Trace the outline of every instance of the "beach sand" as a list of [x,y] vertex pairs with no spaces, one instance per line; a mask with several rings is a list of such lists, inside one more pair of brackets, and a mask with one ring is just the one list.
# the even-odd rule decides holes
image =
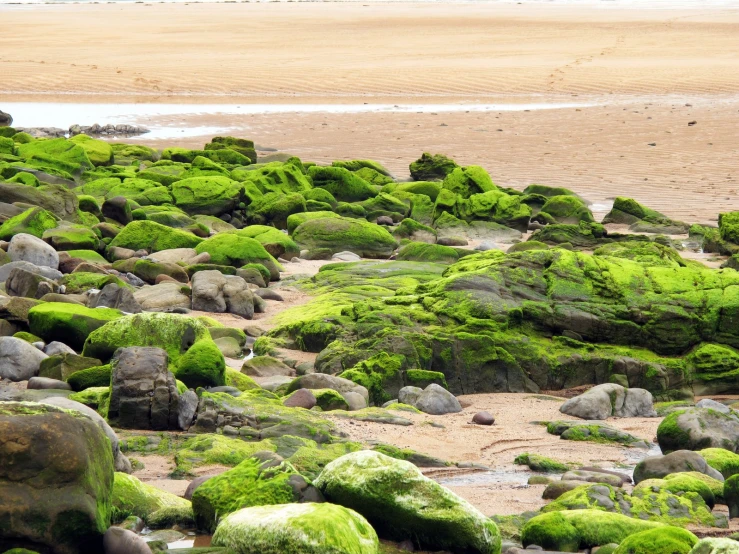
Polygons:
[[[322,163],[365,156],[384,163],[399,178],[409,178],[408,164],[425,151],[446,153],[463,165],[482,164],[499,185],[521,188],[533,182],[571,188],[593,203],[596,217],[606,214],[615,195],[630,196],[679,220],[715,224],[718,212],[738,209],[736,166],[739,130],[739,10],[631,10],[542,5],[421,3],[366,4],[354,3],[160,4],[1,6],[3,47],[0,57],[0,110],[5,101],[299,104],[312,104],[580,103],[591,107],[522,111],[395,113],[288,113],[241,115],[196,114],[160,117],[138,122],[185,127],[207,126],[254,139],[258,144]],[[209,136],[153,143],[199,147]]]

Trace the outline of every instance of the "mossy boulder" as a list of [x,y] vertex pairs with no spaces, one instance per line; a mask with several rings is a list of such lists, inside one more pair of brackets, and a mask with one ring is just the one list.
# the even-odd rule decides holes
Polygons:
[[112,502],[115,522],[121,522],[130,516],[134,515],[149,523],[151,519],[158,519],[160,514],[156,513],[165,510],[174,516],[171,524],[192,525],[193,519],[192,502],[142,482],[132,475],[116,472],[112,493]]
[[177,378],[192,387],[203,386],[221,386],[225,384],[225,361],[217,346],[211,337],[206,326],[199,320],[183,315],[145,312],[120,318],[107,324],[90,334],[84,346],[85,355],[108,361],[119,347],[140,346],[152,346],[164,349],[169,357],[170,368]]
[[394,459],[377,452],[363,451],[343,456],[327,465],[314,484],[320,489],[329,501],[355,510],[366,517],[381,537],[399,540],[411,539],[417,547],[434,550],[448,550],[480,554],[498,554],[500,550],[500,534],[495,524],[466,502],[435,482],[427,478],[411,463]]
[[295,502],[300,498],[296,490],[291,486],[290,477],[298,474],[290,464],[283,462],[276,466],[268,467],[256,458],[248,458],[232,469],[209,479],[194,491],[192,505],[197,528],[210,533],[214,532],[220,519],[243,508],[254,506],[286,504]]
[[285,194],[277,192],[270,192],[256,199],[248,206],[247,215],[250,222],[261,224],[271,224],[280,229],[287,227],[287,218],[293,214],[307,211],[306,201],[300,193]]
[[644,232],[667,232],[673,234],[687,232],[689,225],[683,222],[675,221],[656,211],[642,205],[633,199],[624,197],[617,197],[614,201],[613,209],[602,219],[604,224],[612,223],[621,224],[627,224],[636,230],[640,230]]
[[0,240],[10,241],[14,235],[22,233],[30,234],[39,238],[49,229],[54,229],[58,224],[58,218],[52,213],[39,207],[36,207],[27,209],[23,212],[4,221],[0,227]]
[[316,405],[321,408],[322,411],[343,410],[348,410],[349,406],[343,396],[338,392],[332,389],[313,389],[312,392],[316,399]]
[[215,264],[236,267],[240,267],[252,263],[261,264],[269,270],[271,280],[278,280],[281,267],[258,240],[235,233],[220,233],[204,241],[196,246],[196,252],[200,254],[206,251],[211,257],[210,263]]
[[452,159],[440,154],[431,154],[425,151],[419,159],[411,163],[409,168],[412,178],[417,181],[441,181],[450,173],[459,167]]
[[281,258],[289,259],[299,256],[300,250],[297,244],[285,233],[276,228],[262,225],[252,225],[235,232],[236,235],[252,238],[256,240],[263,245],[266,251],[275,258]]
[[372,258],[388,258],[392,253],[398,244],[395,238],[383,227],[364,221],[345,218],[321,218],[308,220],[295,229],[292,236],[293,240],[302,247],[312,251],[325,251],[328,255],[348,250],[363,257]]
[[546,202],[541,208],[539,214],[546,214],[551,221],[556,223],[577,224],[581,221],[590,222],[594,222],[593,216],[590,210],[585,203],[579,197],[570,195],[563,195],[549,197]]
[[628,537],[614,550],[614,554],[687,554],[691,552],[693,547],[697,544],[698,539],[692,532],[676,527],[669,527],[664,529],[653,529],[640,532]]
[[49,243],[58,251],[65,250],[97,250],[101,243],[99,238],[94,231],[83,225],[68,224],[64,224],[52,229],[46,230],[42,236],[43,240]]
[[111,382],[111,377],[112,373],[110,364],[92,367],[75,372],[67,379],[67,383],[71,386],[73,390],[77,392],[96,387],[109,387]]
[[172,184],[170,189],[176,205],[190,214],[219,215],[231,211],[243,200],[244,190],[243,184],[222,176],[206,176],[204,177],[196,177],[180,180]]
[[67,294],[81,294],[93,289],[101,290],[107,285],[112,283],[121,288],[131,289],[132,287],[115,275],[104,273],[97,273],[84,271],[80,271],[64,275],[61,280],[61,284],[65,286]]
[[355,202],[362,201],[376,196],[377,190],[366,181],[354,173],[344,168],[338,167],[327,167],[313,166],[308,169],[308,175],[312,179],[314,187],[321,188],[331,193],[337,201]]
[[254,146],[254,142],[250,140],[236,137],[224,136],[213,137],[210,142],[203,147],[207,151],[225,149],[229,149],[239,153],[248,158],[253,163],[257,163],[257,155]]
[[568,471],[573,468],[572,464],[560,462],[556,460],[536,454],[524,453],[517,456],[514,460],[514,464],[519,465],[526,465],[533,471],[551,473],[563,473]]
[[104,141],[95,139],[85,134],[80,134],[70,138],[68,141],[81,146],[91,163],[96,166],[104,166],[112,164],[114,160],[114,155],[113,150],[110,144]]
[[431,244],[420,242],[413,242],[403,246],[397,253],[396,259],[403,261],[432,262],[450,264],[455,263],[459,258],[459,254],[454,248],[436,244]]
[[689,554],[739,554],[739,542],[730,538],[703,538],[697,542]]
[[46,302],[33,307],[28,311],[29,324],[31,331],[48,342],[55,340],[60,341],[76,349],[81,350],[87,338],[92,332],[110,322],[122,317],[123,313],[116,309],[104,308],[89,308],[75,304],[58,302]]
[[133,221],[125,226],[108,245],[112,247],[120,247],[135,250],[146,249],[149,253],[179,248],[195,248],[204,240],[191,233],[181,230],[168,227],[152,221]]
[[709,466],[721,473],[725,479],[735,475],[739,474],[739,455],[730,450],[723,448],[706,448],[698,451],[697,453],[705,459]]
[[657,438],[660,447],[665,454],[679,450],[701,450],[709,448],[723,448],[736,453],[739,448],[739,418],[730,414],[721,412],[708,408],[687,408],[689,409],[675,411],[665,417],[658,427]]
[[[310,212],[298,213],[290,215],[287,220],[287,227],[288,233],[291,237],[295,230],[303,223],[310,220],[326,218],[341,219],[340,215],[331,211],[318,211],[316,212]],[[322,189],[314,189],[317,190],[324,190]]]
[[0,518],[2,522],[2,540],[5,547],[36,545],[44,551],[71,554],[102,551],[102,535],[111,524],[111,492],[113,485],[113,457],[110,442],[101,428],[92,420],[78,412],[47,405],[24,402],[0,402]]
[[37,139],[24,144],[18,144],[16,148],[17,154],[24,159],[31,165],[42,168],[60,169],[69,173],[78,173],[94,167],[82,145],[63,138]]
[[589,509],[548,512],[530,519],[521,529],[521,540],[524,547],[534,544],[548,550],[564,552],[578,552],[579,550],[612,543],[620,543],[629,536],[650,529],[664,529],[669,527],[662,523],[647,521],[629,517],[624,515]]
[[212,545],[227,547],[240,554],[282,554],[288,552],[304,554],[379,554],[379,541],[373,528],[362,516],[350,509],[326,503],[307,503],[245,508],[226,517],[219,525],[213,537]]

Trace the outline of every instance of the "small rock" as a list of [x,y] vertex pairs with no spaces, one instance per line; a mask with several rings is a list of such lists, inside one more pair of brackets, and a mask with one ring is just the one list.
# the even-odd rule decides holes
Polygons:
[[19,261],[25,261],[33,264],[39,266],[49,267],[56,270],[59,266],[59,257],[55,249],[42,240],[32,235],[24,233],[18,233],[11,240],[8,249],[8,254],[12,262]]
[[144,539],[142,537],[131,531],[117,527],[110,527],[103,537],[104,554],[151,554],[151,550]]
[[472,422],[479,425],[493,425],[495,422],[494,416],[486,411],[476,413],[473,417]]
[[309,389],[301,388],[284,400],[283,405],[287,407],[303,408],[308,410],[312,408],[316,405],[317,401],[313,393]]
[[27,389],[38,390],[44,390],[48,389],[57,390],[71,390],[71,386],[66,382],[54,379],[43,377],[34,376],[27,382]]
[[376,225],[390,226],[394,225],[394,223],[391,217],[387,216],[379,216],[376,220]]
[[353,262],[362,260],[360,256],[352,252],[348,251],[343,251],[333,255],[331,259],[334,261]]

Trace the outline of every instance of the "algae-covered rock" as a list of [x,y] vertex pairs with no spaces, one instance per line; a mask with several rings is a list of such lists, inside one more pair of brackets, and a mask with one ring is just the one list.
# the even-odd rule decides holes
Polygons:
[[177,181],[171,187],[171,193],[177,206],[190,214],[212,215],[217,216],[232,210],[242,201],[244,192],[244,185],[227,177],[212,176],[194,177]]
[[10,241],[14,235],[25,233],[41,238],[46,230],[55,228],[58,224],[58,219],[54,214],[40,207],[33,207],[26,210],[21,213],[6,220],[0,226],[0,240]]
[[112,247],[118,247],[130,249],[135,251],[142,249],[152,252],[180,248],[193,248],[200,244],[203,239],[183,230],[176,229],[151,221],[134,221],[125,226],[108,245]]
[[704,538],[699,540],[689,552],[689,554],[739,554],[739,542],[728,538]]
[[736,453],[739,448],[739,417],[732,414],[725,414],[709,408],[696,408],[674,411],[664,419],[657,430],[657,439],[663,452],[668,453],[679,450],[701,450],[709,448],[723,448]]
[[124,473],[116,472],[112,493],[113,517],[114,521],[119,522],[132,515],[139,517],[147,522],[158,517],[157,512],[166,511],[171,514],[172,524],[178,523],[184,525],[191,525],[193,521],[193,515],[191,502],[182,498],[142,482],[138,478]]
[[328,464],[315,483],[328,500],[358,511],[368,519],[380,536],[400,540],[411,539],[420,548],[436,550],[440,549],[482,554],[496,554],[500,552],[500,534],[495,524],[466,502],[435,482],[423,476],[413,464],[399,460],[395,460],[377,452],[363,451],[344,456]]
[[402,247],[397,254],[396,259],[410,261],[443,263],[450,264],[456,262],[459,258],[458,252],[453,248],[436,244],[429,244],[422,242],[412,242]]
[[110,443],[104,433],[94,422],[78,412],[32,403],[0,402],[0,519],[3,523],[2,543],[5,547],[37,545],[45,551],[72,554],[100,551],[103,536],[110,524],[111,512],[111,491],[113,483],[113,458]]
[[254,506],[285,504],[299,501],[299,493],[291,486],[290,477],[299,475],[289,463],[283,462],[276,466],[268,467],[255,458],[248,458],[232,469],[209,479],[196,489],[192,497],[192,504],[197,528],[211,533],[215,530],[219,520],[226,516],[243,508]]
[[58,302],[46,302],[30,309],[28,313],[29,325],[33,333],[48,341],[58,340],[76,349],[81,350],[88,336],[94,331],[109,322],[122,317],[123,313],[118,310],[107,308],[88,308],[74,304]]
[[663,232],[667,234],[677,234],[687,232],[689,226],[685,223],[672,220],[664,215],[640,204],[631,198],[621,197],[617,197],[614,201],[613,209],[602,219],[604,224],[612,223],[625,224],[631,225],[636,230],[640,230],[646,232]]
[[586,203],[576,196],[569,195],[550,196],[542,207],[537,218],[547,216],[548,222],[552,222],[568,224],[577,224],[581,221],[590,222],[594,221],[593,216]]
[[377,192],[369,183],[354,173],[344,168],[338,167],[325,167],[313,166],[308,169],[308,175],[312,180],[314,186],[328,191],[339,201],[353,202],[360,201],[376,196]]
[[219,525],[213,537],[212,545],[228,547],[238,554],[282,554],[288,552],[304,554],[379,554],[379,542],[376,534],[369,523],[359,514],[347,508],[326,503],[317,504],[309,503],[245,508],[226,517]]
[[724,448],[706,448],[696,453],[703,457],[709,466],[720,473],[726,479],[734,475],[739,474],[739,455],[731,451]]
[[253,238],[242,236],[235,233],[220,233],[197,245],[196,250],[199,255],[206,252],[211,256],[210,263],[215,264],[236,267],[240,267],[252,263],[261,264],[269,270],[272,280],[278,280],[281,267],[260,242]]
[[547,432],[551,434],[558,435],[564,440],[598,442],[596,443],[630,445],[648,448],[644,441],[629,433],[607,425],[599,421],[592,420],[590,421],[553,421],[547,424]]
[[441,181],[450,173],[459,167],[453,160],[441,154],[431,154],[425,151],[420,158],[410,164],[410,173],[414,180],[419,181]]
[[723,476],[715,469],[709,465],[700,452],[695,452],[688,450],[678,450],[663,456],[650,456],[644,459],[637,464],[634,470],[633,478],[635,483],[639,483],[647,479],[661,479],[671,474],[675,474],[685,472],[699,472],[717,480],[722,480]]
[[677,527],[669,527],[664,529],[655,529],[643,531],[629,536],[614,550],[614,554],[687,554],[692,551],[693,546],[698,542],[698,538],[691,532]]
[[375,224],[364,221],[345,218],[320,218],[306,221],[296,228],[292,236],[293,240],[302,247],[311,250],[317,250],[326,251],[327,257],[338,252],[349,250],[363,257],[372,258],[389,258],[398,244],[395,238],[384,228]]
[[527,466],[533,471],[551,473],[563,473],[572,469],[572,465],[567,463],[563,463],[544,456],[536,454],[524,453],[517,456],[514,460],[514,464]]

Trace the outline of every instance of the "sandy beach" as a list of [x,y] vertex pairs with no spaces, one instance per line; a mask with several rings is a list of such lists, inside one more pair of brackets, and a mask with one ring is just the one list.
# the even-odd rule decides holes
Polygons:
[[[572,188],[591,202],[596,218],[607,213],[612,197],[625,194],[676,219],[715,224],[716,213],[738,208],[736,169],[739,109],[739,10],[634,10],[540,5],[412,3],[137,4],[0,6],[3,20],[3,51],[0,55],[0,102],[111,102],[186,103],[182,114],[142,118],[138,123],[176,128],[209,127],[215,133],[250,137],[261,145],[322,163],[341,158],[371,157],[385,164],[398,178],[408,178],[408,166],[423,150],[446,153],[461,163],[485,166],[498,184],[521,189],[532,182]],[[417,112],[220,114],[213,110],[198,114],[197,104],[360,104],[419,105]],[[436,111],[423,106],[446,104],[577,103],[583,107],[521,111]],[[71,27],[97,35],[93,47],[80,48],[70,33]],[[208,135],[158,142],[200,147]],[[30,26],[42,40],[28,40]]]

